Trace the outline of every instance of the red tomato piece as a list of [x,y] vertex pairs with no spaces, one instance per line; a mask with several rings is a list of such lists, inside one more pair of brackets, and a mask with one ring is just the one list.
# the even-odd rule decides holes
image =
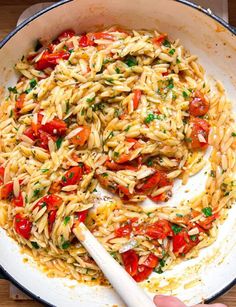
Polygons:
[[147,225],[145,229],[145,234],[153,239],[164,239],[168,236],[172,236],[173,234],[170,224],[167,220],[160,220],[152,224]]
[[42,55],[39,61],[35,63],[35,68],[38,70],[43,70],[50,67],[55,67],[59,62],[59,60],[66,60],[70,57],[70,53],[68,51],[62,50],[51,53],[47,50],[45,50]]
[[53,210],[49,212],[48,217],[48,227],[49,233],[51,233],[54,223],[56,219],[57,210]]
[[10,182],[6,184],[1,187],[1,199],[6,199],[10,197],[13,192],[13,182]]
[[88,209],[83,211],[77,212],[75,214],[77,218],[77,222],[82,223],[84,223],[87,217],[88,213]]
[[19,214],[18,213],[15,217],[14,222],[14,226],[15,230],[19,235],[28,240],[30,238],[31,232],[32,224],[27,217],[26,219]]
[[157,37],[153,38],[153,42],[154,44],[158,44],[158,45],[162,44],[165,39],[167,36],[166,34],[162,34]]
[[121,164],[129,161],[131,157],[131,154],[121,154],[117,160],[116,159],[116,163]]
[[71,141],[74,145],[79,146],[83,146],[87,141],[90,135],[91,130],[90,127],[86,126],[81,126],[81,128],[82,130],[78,132],[78,134],[71,139]]
[[121,185],[118,185],[118,190],[122,192],[125,196],[131,196],[131,193],[130,193],[128,188]]
[[70,168],[65,174],[62,178],[61,182],[62,186],[73,185],[77,184],[82,178],[83,174],[83,167],[81,166],[77,166]]
[[[191,138],[191,142],[189,144],[190,148],[195,149],[206,149],[208,145],[208,138],[210,127],[210,126],[206,120],[198,118],[192,118],[190,122],[192,125],[192,130],[190,138]],[[202,139],[203,137],[204,141]]]
[[115,230],[115,236],[118,237],[123,237],[130,236],[130,235],[132,231],[132,226],[131,224],[127,224],[125,225],[120,227],[116,229]]
[[57,195],[51,194],[43,197],[35,204],[34,209],[37,207],[44,208],[42,207],[47,206],[47,211],[49,212],[59,208],[62,203],[63,203],[63,199],[59,196]]
[[89,174],[92,170],[91,167],[86,164],[84,164],[83,169],[85,174]]
[[135,111],[138,107],[140,99],[141,99],[142,91],[138,89],[134,90],[133,106],[133,108]]
[[182,231],[181,232],[173,236],[173,252],[177,254],[187,253],[192,247],[190,242],[190,238],[186,231]]
[[36,141],[36,146],[43,148],[43,149],[48,150],[48,143],[51,138],[52,138],[51,135],[50,135],[47,133],[43,131],[39,131],[39,135],[37,140]]
[[16,110],[16,112],[21,112],[19,111],[23,108],[26,95],[25,93],[21,93],[23,94],[19,94],[21,95],[17,98],[15,106]]
[[111,170],[117,171],[118,170],[135,170],[133,171],[137,170],[138,167],[126,164],[119,164],[115,162],[110,161],[106,161],[104,165],[106,167]]
[[87,35],[90,36],[92,40],[97,40],[101,39],[110,40],[114,40],[114,36],[111,34],[104,32],[96,32],[98,33],[94,33]]
[[158,261],[159,263],[158,256],[157,258],[154,254],[150,253],[146,259],[142,264],[143,265],[150,268],[154,268],[158,265]]
[[96,44],[86,35],[82,35],[80,39],[79,40],[79,46],[82,47],[93,46]]
[[149,195],[148,197],[154,202],[162,202],[166,201],[167,198],[165,193],[163,193],[156,196],[153,196],[153,197]]
[[213,215],[206,218],[205,219],[204,221],[199,221],[196,223],[205,230],[209,230],[212,226],[213,221],[217,219],[216,218],[219,216],[217,214],[213,214]]
[[144,190],[153,189],[151,188],[157,187],[161,179],[161,175],[163,175],[159,172],[156,172],[155,174],[148,178],[144,184],[142,185],[141,189]]
[[70,38],[74,36],[75,36],[75,31],[70,29],[64,31],[59,35],[58,35],[57,39],[61,42],[62,40]]
[[24,202],[23,198],[22,193],[19,193],[19,196],[14,198],[13,199],[12,201],[14,206],[17,207],[22,207],[24,206]]
[[143,265],[139,265],[138,267],[138,271],[136,275],[133,276],[134,280],[137,282],[141,282],[145,280],[149,277],[153,270],[153,269]]
[[4,176],[5,168],[1,166],[0,169],[0,185],[3,184],[4,180]]
[[122,259],[125,269],[131,276],[135,276],[137,274],[138,268],[138,256],[134,250],[129,250],[121,254]]
[[190,103],[189,106],[189,111],[190,115],[197,117],[197,116],[201,116],[205,115],[208,111],[210,106],[209,107],[209,103],[206,100],[204,96],[201,92],[197,91],[194,98],[193,99]]
[[54,118],[54,119],[48,122],[44,125],[42,125],[40,126],[40,130],[41,130],[48,133],[52,135],[59,136],[65,135],[67,128],[66,123],[64,121],[57,118]]
[[29,138],[34,141],[36,140],[36,137],[33,129],[31,128],[33,127],[29,127],[27,128],[26,128],[23,134],[27,136]]

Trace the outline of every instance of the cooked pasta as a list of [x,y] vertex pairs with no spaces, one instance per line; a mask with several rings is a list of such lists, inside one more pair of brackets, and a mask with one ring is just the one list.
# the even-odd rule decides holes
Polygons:
[[[190,54],[177,40],[171,42],[167,35],[154,31],[131,31],[113,27],[104,31],[77,35],[71,30],[65,31],[49,44],[39,45],[15,65],[20,77],[16,85],[8,88],[9,93],[1,103],[0,142],[1,225],[20,245],[24,251],[29,252],[49,276],[64,276],[84,282],[106,284],[107,282],[99,269],[72,232],[77,223],[84,222],[112,256],[120,262],[137,282],[145,280],[153,272],[162,273],[177,261],[197,255],[199,249],[211,244],[216,238],[217,225],[226,215],[226,209],[235,201],[235,183],[233,175],[235,168],[236,129],[231,110],[231,105],[220,82],[216,82],[215,86],[210,85],[204,75],[204,70],[197,61],[197,57]],[[184,201],[174,207],[168,204],[177,177],[184,184],[205,167],[207,158],[211,164],[204,192],[190,201]],[[142,206],[146,199],[152,200],[152,207]]]

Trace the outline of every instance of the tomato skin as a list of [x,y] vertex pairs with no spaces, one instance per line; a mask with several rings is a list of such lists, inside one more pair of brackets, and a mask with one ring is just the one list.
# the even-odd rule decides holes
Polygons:
[[79,166],[75,166],[75,167],[70,168],[64,175],[62,178],[61,182],[62,186],[73,185],[77,184],[82,178],[83,174],[83,167]]
[[141,188],[143,190],[148,190],[158,186],[159,183],[161,178],[161,174],[160,172],[156,172],[156,173],[147,179],[146,183],[143,184]]
[[36,140],[36,137],[33,129],[31,128],[33,127],[29,127],[27,128],[26,128],[23,134],[27,136],[29,138],[34,141]]
[[26,95],[27,94],[24,93],[20,94],[20,95],[16,101],[15,108],[16,108],[16,112],[20,112],[24,105],[24,103]]
[[71,139],[71,141],[74,145],[79,146],[83,146],[87,141],[90,135],[91,131],[90,127],[86,126],[81,126],[82,130],[78,132],[78,134]]
[[208,111],[210,106],[209,107],[209,103],[206,100],[204,96],[201,92],[197,91],[194,98],[193,99],[190,103],[189,106],[189,111],[190,115],[194,116],[196,117],[205,115]]
[[54,223],[56,219],[57,210],[53,210],[49,212],[48,217],[48,227],[49,233],[51,233]]
[[35,203],[34,209],[37,207],[41,208],[46,205],[47,206],[47,210],[48,212],[52,211],[56,209],[58,209],[63,202],[63,200],[60,196],[52,194],[42,197],[36,204]]
[[153,38],[153,42],[154,44],[158,44],[158,45],[162,44],[166,37],[166,34],[162,34],[160,35],[158,36],[160,37]]
[[134,276],[137,274],[138,268],[138,256],[134,250],[129,250],[121,254],[122,259],[124,266],[126,270],[129,274],[129,275]]
[[130,235],[132,231],[132,226],[131,224],[127,224],[127,225],[122,226],[116,229],[115,230],[115,236],[118,237],[123,237],[130,236]]
[[1,187],[1,199],[7,199],[13,192],[13,182],[10,182],[6,184]]
[[88,209],[83,211],[77,212],[75,214],[77,218],[77,222],[80,223],[84,223],[87,217],[88,213]]
[[14,198],[13,198],[12,202],[15,207],[22,207],[24,206],[24,202],[23,198],[22,193],[19,193],[19,196]]
[[159,260],[158,262],[158,256],[157,258],[154,254],[150,253],[147,258],[142,264],[143,265],[149,268],[155,268],[158,264]]
[[45,125],[41,125],[40,127],[40,131],[41,130],[48,133],[52,135],[61,136],[65,135],[67,128],[66,123],[64,121],[57,118],[54,118],[54,119],[49,122],[48,121]]
[[205,219],[204,221],[200,221],[196,222],[199,226],[205,230],[209,230],[212,226],[212,222],[219,216],[217,214],[213,214],[213,215],[206,218]]
[[96,44],[86,35],[82,35],[80,39],[79,40],[79,46],[82,47],[93,46]]
[[69,29],[67,30],[66,30],[59,34],[57,38],[60,42],[65,39],[71,38],[71,37],[75,36],[75,31],[70,29]]
[[117,160],[116,159],[116,163],[121,164],[129,161],[131,157],[131,154],[121,154]]
[[52,138],[51,135],[50,135],[47,133],[43,131],[39,131],[38,135],[39,134],[38,140],[37,138],[36,143],[37,146],[42,148],[46,150],[48,150],[48,143],[51,138]]
[[133,108],[135,111],[138,107],[140,99],[141,99],[142,91],[138,89],[134,90],[133,106]]
[[191,241],[190,237],[186,231],[181,231],[181,232],[175,235],[173,235],[173,252],[178,255],[181,254],[185,254],[189,252],[193,247],[199,243],[198,237],[195,241]]
[[14,219],[14,226],[15,230],[19,235],[28,240],[30,238],[31,232],[32,224],[29,220],[29,219],[23,217],[19,214],[17,214]]
[[108,40],[114,40],[114,36],[111,34],[104,32],[97,32],[95,33],[89,34],[89,35],[92,39],[93,40],[105,39]]
[[170,224],[167,220],[160,220],[152,224],[147,225],[145,229],[145,234],[153,239],[164,239],[168,236],[172,236],[173,234]]
[[[210,127],[209,123],[203,119],[197,118],[193,118],[189,121],[192,125],[192,130],[190,138],[191,138],[191,143],[189,143],[190,148],[193,149],[206,149],[208,145],[208,138]],[[203,136],[206,141],[207,142],[201,142],[198,137],[199,134]]]
[[39,61],[35,63],[35,68],[38,70],[43,70],[50,67],[52,68],[56,66],[61,59],[67,60],[70,56],[70,53],[67,51],[63,50],[54,52],[55,53],[51,53],[47,50],[45,50],[41,57]]
[[5,168],[1,166],[0,169],[0,185],[3,184],[4,180],[4,176]]
[[122,192],[124,195],[129,197],[130,195],[131,197],[131,193],[130,193],[128,188],[121,185],[118,185],[118,190]]
[[106,161],[104,165],[106,167],[111,170],[117,171],[118,170],[133,170],[133,171],[137,170],[138,167],[126,164],[119,164],[115,162],[110,161]]
[[149,277],[153,270],[153,269],[143,265],[139,265],[138,267],[138,271],[136,275],[133,276],[134,280],[137,282],[141,282],[145,280]]

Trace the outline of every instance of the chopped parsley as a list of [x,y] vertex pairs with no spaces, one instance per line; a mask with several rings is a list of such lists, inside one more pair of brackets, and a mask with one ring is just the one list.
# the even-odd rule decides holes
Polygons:
[[174,55],[175,51],[175,49],[171,49],[169,52],[170,55]]
[[100,174],[104,177],[108,177],[108,175],[109,174],[105,173]]
[[114,132],[112,131],[111,131],[105,141],[106,141],[114,136]]
[[13,93],[16,94],[18,93],[16,87],[8,87],[8,91]]
[[40,189],[35,189],[33,192],[33,196],[35,197],[39,197],[40,195],[40,191],[41,193]]
[[92,102],[95,100],[95,96],[92,98],[87,98],[86,101],[87,102],[91,103]]
[[63,242],[61,247],[63,248],[61,249],[68,249],[70,246],[70,241],[67,241]]
[[182,63],[181,62],[179,58],[177,56],[176,63],[178,64]]
[[236,137],[236,133],[234,132],[233,131],[231,135],[234,137]]
[[170,48],[171,46],[170,42],[166,39],[163,41],[163,45],[166,47]]
[[102,111],[105,107],[106,106],[102,103],[99,103],[95,104],[91,106],[93,111],[95,112],[96,111]]
[[178,225],[174,224],[172,226],[171,224],[172,231],[173,229],[174,234],[177,234],[181,232],[182,231],[182,227]]
[[195,242],[197,239],[197,235],[192,235],[191,234],[190,239]]
[[210,171],[210,176],[212,177],[216,177],[216,172],[213,170]]
[[119,153],[118,152],[114,152],[114,157],[118,157],[119,155]]
[[64,138],[60,137],[56,140],[56,146],[58,150],[61,146],[63,139]]
[[109,78],[105,80],[108,81],[106,82],[112,83],[115,81],[111,78]]
[[153,165],[153,161],[150,157],[147,162],[148,167],[149,166],[152,166]]
[[69,176],[67,177],[70,179],[72,179],[74,176],[74,172],[70,172]]
[[120,74],[120,70],[117,66],[115,69],[115,70],[117,74]]
[[125,64],[130,67],[136,66],[138,63],[135,57],[131,56],[127,56],[124,61]]
[[131,127],[132,126],[128,125],[127,128],[126,127],[124,131],[128,132]]
[[49,171],[49,169],[41,169],[42,173],[45,173]]
[[185,138],[185,142],[190,143],[192,142],[192,138]]
[[67,178],[64,176],[62,176],[62,180],[63,182],[67,182]]
[[187,92],[185,91],[183,91],[182,94],[184,98],[188,98],[189,96]]
[[31,243],[33,247],[33,248],[38,249],[39,249],[39,246],[37,242],[33,241],[31,241]]
[[70,107],[69,102],[69,100],[67,100],[66,103],[66,114],[70,113],[69,112]]
[[67,225],[68,224],[70,220],[70,216],[66,216],[64,220],[64,225]]
[[11,110],[10,113],[9,117],[12,117],[13,115],[13,110]]
[[35,79],[31,79],[33,80],[30,80],[30,86],[32,90],[37,84],[37,81]]
[[206,207],[202,209],[203,214],[207,217],[212,216],[212,208],[210,207]]
[[173,89],[174,87],[173,77],[172,79],[171,77],[168,81],[167,89],[168,88],[169,89]]
[[150,113],[145,119],[145,123],[149,124],[150,122],[156,119],[156,118],[154,114]]
[[178,213],[176,213],[176,216],[179,217],[183,217],[183,215]]

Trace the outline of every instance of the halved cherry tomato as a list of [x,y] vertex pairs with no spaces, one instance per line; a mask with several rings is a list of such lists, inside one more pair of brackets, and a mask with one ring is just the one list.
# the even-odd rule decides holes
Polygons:
[[217,214],[213,214],[213,215],[208,217],[203,220],[205,221],[197,221],[196,223],[205,230],[209,230],[212,226],[213,221],[217,219],[216,218],[219,216]]
[[48,217],[48,227],[49,233],[51,233],[54,223],[56,219],[57,210],[53,210],[49,212]]
[[148,197],[154,202],[163,202],[167,200],[168,200],[168,198],[166,194],[167,193],[162,193],[156,196],[154,196],[148,195]]
[[121,254],[122,260],[124,264],[125,270],[130,274],[128,275],[135,276],[137,274],[138,268],[138,256],[134,250],[129,250]]
[[83,170],[85,174],[88,174],[92,171],[91,167],[84,163],[83,168]]
[[157,187],[161,179],[162,174],[160,174],[162,173],[157,171],[155,174],[148,178],[144,184],[142,185],[141,189],[144,190],[153,189],[151,188]]
[[31,123],[31,127],[33,131],[33,132],[35,135],[36,137],[38,134],[39,128],[41,127],[41,123],[43,118],[43,115],[40,113],[38,113],[37,116],[37,123],[33,122]]
[[126,164],[119,164],[115,162],[110,161],[106,161],[104,165],[106,167],[111,170],[117,171],[120,170],[134,170],[134,171],[138,169],[138,167],[132,165]]
[[38,70],[43,70],[50,67],[54,67],[60,62],[58,61],[62,59],[66,60],[70,57],[70,53],[68,51],[62,50],[51,53],[47,50],[45,50],[42,55],[39,61],[35,63],[35,68]]
[[135,89],[134,91],[133,104],[133,108],[135,111],[138,107],[141,96],[142,95],[142,91],[138,89]]
[[10,197],[12,195],[13,191],[13,182],[10,182],[6,184],[1,187],[1,191],[0,196],[1,194],[1,199],[6,199]]
[[153,269],[143,265],[139,265],[138,267],[138,271],[137,271],[136,275],[133,276],[134,280],[137,282],[141,282],[145,280],[149,277],[153,270]]
[[64,31],[59,35],[58,35],[57,39],[61,42],[62,40],[70,38],[74,36],[75,36],[75,31],[70,29]]
[[88,213],[88,209],[83,211],[77,212],[75,212],[75,214],[77,218],[77,222],[81,223],[80,222],[84,223],[87,217]]
[[35,204],[34,209],[37,207],[42,208],[45,206],[47,206],[47,211],[49,212],[59,208],[62,203],[63,203],[63,199],[60,196],[51,194],[43,197]]
[[12,201],[14,206],[19,207],[23,207],[24,206],[24,202],[23,198],[22,193],[19,193],[19,196],[14,198],[13,199]]
[[132,226],[131,224],[127,224],[125,225],[120,227],[116,229],[115,230],[115,236],[118,237],[123,237],[130,236],[130,235],[132,231]]
[[51,135],[43,131],[39,131],[38,135],[39,134],[37,141],[36,139],[36,146],[43,148],[43,149],[48,150],[48,143],[50,139],[53,139]]
[[88,34],[89,38],[90,36],[92,40],[106,39],[107,40],[114,40],[114,36],[111,34],[104,32],[95,32],[97,33]]
[[86,142],[88,139],[90,135],[91,130],[90,127],[86,126],[81,126],[81,128],[82,130],[78,132],[78,134],[71,139],[71,142],[75,145],[79,146],[83,146]]
[[57,118],[54,118],[54,119],[48,122],[44,125],[42,125],[40,126],[40,130],[41,130],[48,133],[52,135],[60,136],[65,134],[67,129],[66,123],[64,121]]
[[36,140],[36,137],[33,129],[31,128],[33,127],[30,127],[26,128],[26,129],[23,134],[27,136],[29,138],[34,141]]
[[194,98],[193,99],[190,103],[189,106],[189,111],[190,115],[197,117],[198,116],[202,116],[206,114],[208,112],[209,108],[209,102],[207,102],[204,96],[201,92],[197,91]]
[[130,193],[128,188],[121,185],[118,185],[118,190],[122,192],[125,196],[131,196],[131,193]]
[[15,230],[19,235],[28,240],[30,238],[31,232],[32,224],[29,220],[29,219],[22,217],[22,215],[18,214],[15,217],[14,222],[14,226]]
[[121,154],[117,160],[116,159],[116,163],[121,164],[129,161],[131,157],[131,153],[127,154]]
[[152,224],[147,225],[145,229],[145,234],[153,239],[164,239],[168,236],[172,236],[173,234],[170,224],[167,220],[160,220]]
[[166,34],[162,34],[157,37],[153,38],[153,43],[158,44],[158,45],[162,44],[165,39],[167,35]]
[[80,39],[79,40],[79,46],[82,47],[93,46],[95,45],[94,41],[90,39],[87,35],[82,35]]
[[[189,144],[190,148],[195,149],[206,149],[208,145],[208,138],[210,127],[209,123],[203,119],[197,118],[193,118],[189,121],[192,125],[192,130],[190,138],[191,138],[191,142]],[[205,141],[203,141],[202,142],[201,137],[203,137]]]
[[16,110],[16,112],[21,112],[19,111],[23,108],[26,95],[25,93],[21,93],[23,94],[19,94],[21,95],[17,98],[15,106]]
[[154,268],[158,265],[159,259],[158,261],[158,257],[151,253],[150,253],[146,259],[142,264],[143,265],[150,268]]
[[4,180],[4,176],[5,168],[1,166],[0,169],[0,185],[3,184]]
[[62,186],[73,185],[77,184],[82,178],[83,174],[83,167],[81,166],[77,166],[70,168],[62,177],[61,182]]

